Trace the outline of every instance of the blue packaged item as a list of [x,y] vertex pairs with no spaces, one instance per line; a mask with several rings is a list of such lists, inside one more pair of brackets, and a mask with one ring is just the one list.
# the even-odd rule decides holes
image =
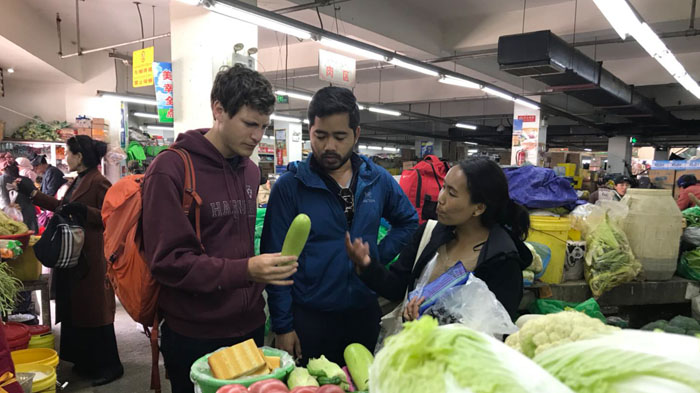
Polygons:
[[465,284],[468,280],[471,273],[465,269],[461,261],[459,261],[453,266],[433,281],[427,284],[419,294],[419,289],[415,289],[408,294],[408,301],[416,297],[425,297],[425,300],[419,308],[419,314],[421,315],[429,308],[447,291],[451,288]]

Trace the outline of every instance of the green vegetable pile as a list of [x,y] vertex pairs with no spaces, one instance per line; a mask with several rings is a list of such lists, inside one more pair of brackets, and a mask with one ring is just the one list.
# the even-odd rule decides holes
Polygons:
[[683,334],[686,335],[695,336],[700,334],[700,323],[695,319],[679,315],[670,320],[671,321],[661,320],[655,321],[643,326],[640,330],[649,331],[653,331],[660,330],[667,333]]
[[687,223],[688,226],[700,226],[700,207],[696,206],[689,208],[682,211],[682,214]]
[[4,213],[0,211],[0,235],[2,236],[22,234],[29,231],[28,227],[22,222],[15,221]]
[[598,297],[608,290],[618,285],[635,279],[642,270],[642,266],[632,253],[628,240],[624,232],[610,221],[607,214],[604,220],[592,229],[586,238],[587,246],[585,258],[586,262],[584,272],[594,297]]
[[16,130],[12,136],[13,139],[37,141],[59,141],[61,139],[57,131],[63,128],[69,127],[69,123],[64,121],[53,121],[49,123],[42,121],[40,117],[36,116],[31,120]]
[[19,291],[23,286],[22,281],[13,276],[11,269],[6,262],[2,262],[0,265],[0,313],[3,315],[8,315],[13,311],[17,295]]
[[543,370],[529,359],[490,336],[478,332],[461,325],[448,325],[438,326],[438,322],[430,316],[424,316],[418,320],[404,324],[404,329],[399,333],[386,339],[385,345],[379,352],[370,370],[370,393],[448,393],[468,391],[474,393],[526,393],[530,392],[571,393],[569,389]]
[[542,352],[533,360],[577,393],[700,393],[700,339],[680,335],[630,330],[621,330],[600,337],[562,345]]
[[325,385],[330,384],[339,385],[342,389],[347,391],[349,389],[349,385],[346,374],[338,364],[330,361],[323,355],[317,359],[310,359],[307,365],[307,370],[310,375],[317,378],[316,379],[320,385]]

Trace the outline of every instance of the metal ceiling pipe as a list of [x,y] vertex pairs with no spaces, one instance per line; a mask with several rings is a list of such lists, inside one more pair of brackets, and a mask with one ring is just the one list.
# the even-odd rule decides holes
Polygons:
[[310,3],[294,6],[284,8],[273,11],[279,14],[286,14],[298,11],[314,8],[342,3],[346,2],[351,0],[330,0],[332,1],[324,0],[317,0],[316,2]]
[[78,56],[82,55],[82,50],[80,40],[80,30],[79,9],[79,1],[81,0],[75,0],[76,15],[76,19],[77,45],[77,54]]
[[58,52],[59,56],[63,56],[62,49],[61,27],[60,26],[61,22],[60,15],[57,11],[56,16],[56,21],[58,38],[59,46],[59,50]]
[[698,0],[692,0],[691,6],[690,21],[689,26],[689,30],[694,30],[694,26],[696,10],[696,1]]

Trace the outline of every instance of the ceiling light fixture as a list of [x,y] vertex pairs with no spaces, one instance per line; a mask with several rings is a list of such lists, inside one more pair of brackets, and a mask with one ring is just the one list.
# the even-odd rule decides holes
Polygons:
[[282,33],[294,36],[300,39],[311,39],[312,37],[311,33],[307,31],[267,17],[219,2],[216,2],[211,5],[206,6],[208,10],[236,19],[265,28]]
[[481,90],[488,94],[502,98],[506,100],[513,101],[514,99],[511,95],[489,87],[482,87]]
[[367,107],[361,104],[358,104],[358,108],[359,110],[363,110],[367,109]]
[[271,120],[282,121],[296,123],[301,123],[302,119],[291,117],[278,115],[273,113],[270,117]]
[[462,128],[472,130],[476,130],[477,128],[477,126],[469,124],[463,123],[457,123],[455,126],[459,128]]
[[310,125],[310,121],[307,119],[303,119],[303,120],[302,122],[307,125]]
[[159,119],[161,117],[157,114],[141,112],[135,112],[132,114],[136,117],[145,118],[155,119]]
[[584,151],[589,152],[591,152],[593,150],[589,148],[584,148]]
[[439,79],[439,82],[446,84],[463,87],[474,89],[479,89],[483,86],[465,79],[448,76],[447,75]]
[[149,130],[171,131],[172,131],[175,129],[171,126],[166,126],[152,125],[148,125],[145,127]]
[[274,94],[281,95],[285,96],[284,95],[294,98],[306,101],[310,101],[312,100],[312,96],[307,94],[292,92],[283,90],[278,90],[274,92],[276,93]]
[[177,0],[177,1],[194,6],[198,6],[201,2],[200,0]]
[[369,111],[371,112],[383,114],[393,116],[402,116],[401,112],[381,108],[373,107],[369,107]]
[[478,149],[470,149],[469,148],[468,153],[473,153],[471,154],[476,153],[478,152]]
[[623,40],[629,35],[633,35],[633,32],[637,29],[640,22],[634,12],[629,5],[626,0],[593,0],[596,5],[618,34]]
[[367,149],[370,150],[382,150],[382,147],[378,146],[367,146]]
[[384,152],[385,151],[394,152],[398,152],[399,150],[398,148],[390,147],[383,147]]
[[6,70],[8,74],[11,74],[15,72],[15,69],[13,68],[7,68],[7,70]]
[[462,142],[465,144],[470,145],[478,145],[478,143],[465,141],[466,142]]
[[377,53],[349,44],[329,38],[321,37],[319,43],[325,46],[335,49],[343,51],[349,53],[362,57],[379,61],[386,61],[386,57],[384,55]]
[[527,107],[531,109],[538,110],[540,109],[540,107],[534,103],[531,102],[523,99],[517,98],[519,99],[515,99],[515,103]]
[[396,66],[417,72],[427,75],[435,77],[439,76],[439,73],[431,69],[418,65],[411,63],[406,62],[397,58],[393,58],[388,62]]
[[97,95],[101,97],[111,99],[115,99],[119,100],[123,102],[133,103],[146,105],[157,106],[157,102],[155,98],[151,98],[146,96],[139,96],[133,95],[121,94],[110,92],[101,91],[97,90]]
[[364,149],[365,150],[367,149],[367,145],[358,145],[359,150],[360,149]]

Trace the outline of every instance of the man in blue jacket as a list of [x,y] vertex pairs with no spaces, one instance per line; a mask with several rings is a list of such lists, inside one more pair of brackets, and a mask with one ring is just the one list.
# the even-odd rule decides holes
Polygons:
[[[342,365],[344,347],[357,341],[373,351],[378,337],[381,314],[376,295],[358,277],[346,252],[345,239],[348,232],[352,239],[360,238],[369,245],[371,255],[384,263],[391,261],[410,240],[417,227],[417,215],[401,188],[388,172],[367,158],[354,153],[353,149],[360,135],[359,110],[356,99],[349,89],[327,86],[315,94],[308,108],[312,153],[306,161],[291,164],[288,172],[277,180],[270,195],[261,241],[261,253],[279,252],[291,222],[300,213],[306,213],[311,219],[311,230],[308,241],[299,258],[299,266],[292,287],[267,286],[268,299],[273,331],[277,334],[276,346],[301,359],[303,364],[323,354],[330,360]],[[391,229],[380,245],[376,244],[381,217],[391,223]]]

